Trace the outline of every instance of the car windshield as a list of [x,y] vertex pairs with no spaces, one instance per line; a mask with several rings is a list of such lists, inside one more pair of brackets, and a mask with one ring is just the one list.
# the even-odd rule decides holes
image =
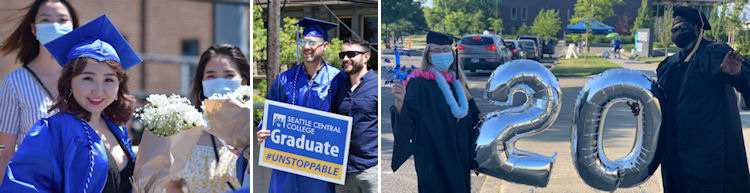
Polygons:
[[523,47],[533,47],[535,46],[533,42],[529,41],[519,41]]
[[488,45],[493,44],[493,39],[489,37],[472,36],[470,37],[464,37],[460,42],[460,44],[467,45]]
[[518,39],[527,40],[535,41],[537,39],[530,37],[521,37]]

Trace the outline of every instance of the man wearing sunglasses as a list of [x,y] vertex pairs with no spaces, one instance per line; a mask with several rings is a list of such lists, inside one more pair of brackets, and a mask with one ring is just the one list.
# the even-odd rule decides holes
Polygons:
[[336,192],[341,193],[377,193],[379,189],[378,184],[378,170],[376,166],[378,162],[378,79],[376,74],[371,70],[367,70],[367,63],[371,56],[369,43],[365,40],[353,38],[349,38],[344,40],[339,57],[342,61],[342,67],[344,72],[348,75],[348,79],[344,83],[344,88],[339,93],[343,99],[340,104],[333,104],[334,106],[338,105],[338,113],[352,117],[353,119],[345,185],[336,185]]
[[[672,31],[672,41],[681,50],[660,63],[657,69],[658,83],[663,94],[654,93],[659,97],[662,113],[662,123],[657,156],[661,158],[662,177],[665,192],[750,192],[750,182],[742,129],[735,90],[739,90],[748,102],[750,98],[750,66],[740,54],[724,43],[703,38],[704,30],[712,29],[704,14],[693,8],[679,6],[674,8]],[[655,163],[650,172],[656,169]]]

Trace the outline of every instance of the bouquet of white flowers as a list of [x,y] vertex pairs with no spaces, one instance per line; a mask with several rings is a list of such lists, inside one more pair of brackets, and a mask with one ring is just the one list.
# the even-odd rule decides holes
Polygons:
[[163,192],[168,181],[175,177],[178,172],[183,169],[190,153],[202,133],[202,129],[206,127],[206,123],[201,113],[194,107],[190,103],[188,99],[175,95],[168,96],[164,95],[150,95],[146,100],[150,103],[138,109],[135,117],[141,120],[145,128],[139,147],[135,169],[132,182],[133,184],[133,192]]
[[[234,91],[223,95],[214,95],[203,101],[202,107],[204,111],[209,126],[205,128],[207,132],[222,139],[228,144],[241,150],[250,145],[251,128],[250,113],[252,110],[250,101],[252,94],[252,87],[244,85]],[[249,156],[249,151],[247,151],[245,156]]]
[[168,96],[156,94],[158,95],[150,95],[146,100],[150,103],[137,111],[135,117],[143,121],[144,127],[159,137],[163,137],[170,136],[176,133],[196,127],[201,126],[205,127],[206,125],[201,113],[193,107],[188,99],[175,95]]

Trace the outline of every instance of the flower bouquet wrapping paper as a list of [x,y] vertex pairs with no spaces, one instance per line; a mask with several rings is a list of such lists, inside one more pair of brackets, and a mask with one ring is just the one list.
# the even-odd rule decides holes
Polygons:
[[183,169],[190,153],[201,135],[202,131],[206,124],[201,113],[191,105],[188,99],[175,95],[168,96],[164,95],[150,95],[146,100],[150,103],[142,108],[138,109],[135,116],[143,121],[145,130],[143,134],[137,155],[134,173],[132,180],[134,193],[141,192],[164,192],[167,182],[175,177],[179,171]]

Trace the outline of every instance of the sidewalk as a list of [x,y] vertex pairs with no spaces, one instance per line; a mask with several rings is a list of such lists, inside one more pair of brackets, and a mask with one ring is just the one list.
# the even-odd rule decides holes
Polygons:
[[658,66],[659,65],[645,63],[640,61],[627,59],[627,58],[623,56],[623,57],[618,59],[610,58],[609,60],[613,62],[618,65],[622,66],[624,68],[630,69],[639,70],[654,78],[656,77],[656,73],[655,71]]

